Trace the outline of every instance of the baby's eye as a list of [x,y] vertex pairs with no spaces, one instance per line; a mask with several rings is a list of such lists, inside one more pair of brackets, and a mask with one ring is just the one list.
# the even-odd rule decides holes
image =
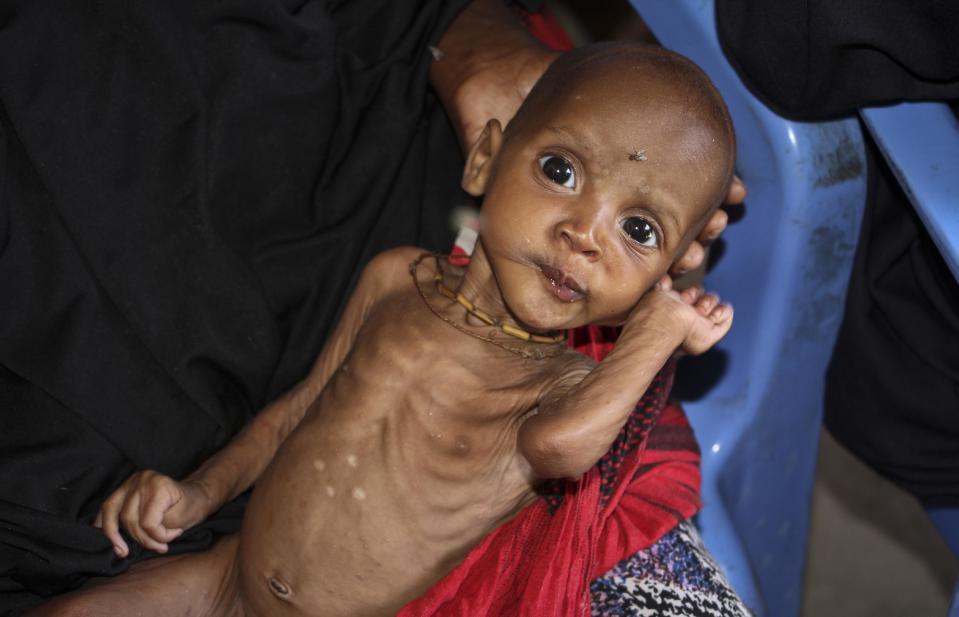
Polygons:
[[576,184],[575,171],[573,165],[566,159],[560,156],[554,155],[547,155],[540,157],[539,163],[543,172],[549,180],[567,188],[575,188]]
[[622,227],[632,240],[643,246],[653,248],[658,246],[658,236],[654,227],[646,220],[640,217],[629,217],[622,222]]

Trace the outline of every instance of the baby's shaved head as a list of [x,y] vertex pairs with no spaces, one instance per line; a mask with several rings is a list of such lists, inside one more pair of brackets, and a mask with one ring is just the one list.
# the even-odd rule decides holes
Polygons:
[[[641,135],[652,124],[676,126],[674,146],[684,159],[701,162],[714,170],[710,184],[717,197],[709,209],[719,204],[725,195],[732,177],[735,154],[735,139],[731,120],[723,100],[705,73],[685,57],[662,48],[630,42],[599,43],[575,49],[559,57],[542,76],[506,130],[507,139],[549,122],[553,110],[570,99],[589,101],[592,110],[610,121],[622,124],[625,131]],[[646,143],[635,143],[637,149],[646,148]]]

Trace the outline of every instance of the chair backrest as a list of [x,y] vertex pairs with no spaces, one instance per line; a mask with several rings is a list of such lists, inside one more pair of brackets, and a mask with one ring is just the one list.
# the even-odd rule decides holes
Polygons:
[[634,7],[664,46],[688,56],[706,71],[724,96],[734,121],[738,142],[737,171],[749,187],[746,215],[724,233],[725,250],[706,283],[732,302],[736,311],[734,329],[718,349],[725,364],[718,380],[701,399],[685,404],[703,450],[703,497],[705,505],[697,521],[705,542],[745,601],[760,615],[788,617],[799,613],[809,514],[821,421],[824,374],[841,318],[844,296],[865,200],[865,151],[856,120],[802,124],[777,117],[748,92],[722,54],[716,34],[713,3],[708,0],[631,0]]
[[936,245],[955,277],[959,280],[959,121],[949,107],[944,103],[925,102],[921,103],[904,103],[893,106],[861,109],[861,116]]

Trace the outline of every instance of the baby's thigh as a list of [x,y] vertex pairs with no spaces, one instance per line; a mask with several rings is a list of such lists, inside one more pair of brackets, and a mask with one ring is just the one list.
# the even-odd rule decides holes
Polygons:
[[148,617],[166,617],[176,615],[193,615],[211,617],[241,617],[236,580],[236,560],[238,536],[230,536],[222,539],[210,550],[199,553],[157,558],[138,564],[125,573],[113,578],[93,580],[74,592],[60,596],[30,612],[24,617],[126,617],[133,615]]

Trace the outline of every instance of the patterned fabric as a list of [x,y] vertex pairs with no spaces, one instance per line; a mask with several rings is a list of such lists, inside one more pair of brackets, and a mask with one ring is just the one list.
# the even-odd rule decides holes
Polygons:
[[753,614],[730,587],[724,576],[705,548],[693,524],[687,519],[650,547],[638,551],[591,584],[592,617],[749,617]]

